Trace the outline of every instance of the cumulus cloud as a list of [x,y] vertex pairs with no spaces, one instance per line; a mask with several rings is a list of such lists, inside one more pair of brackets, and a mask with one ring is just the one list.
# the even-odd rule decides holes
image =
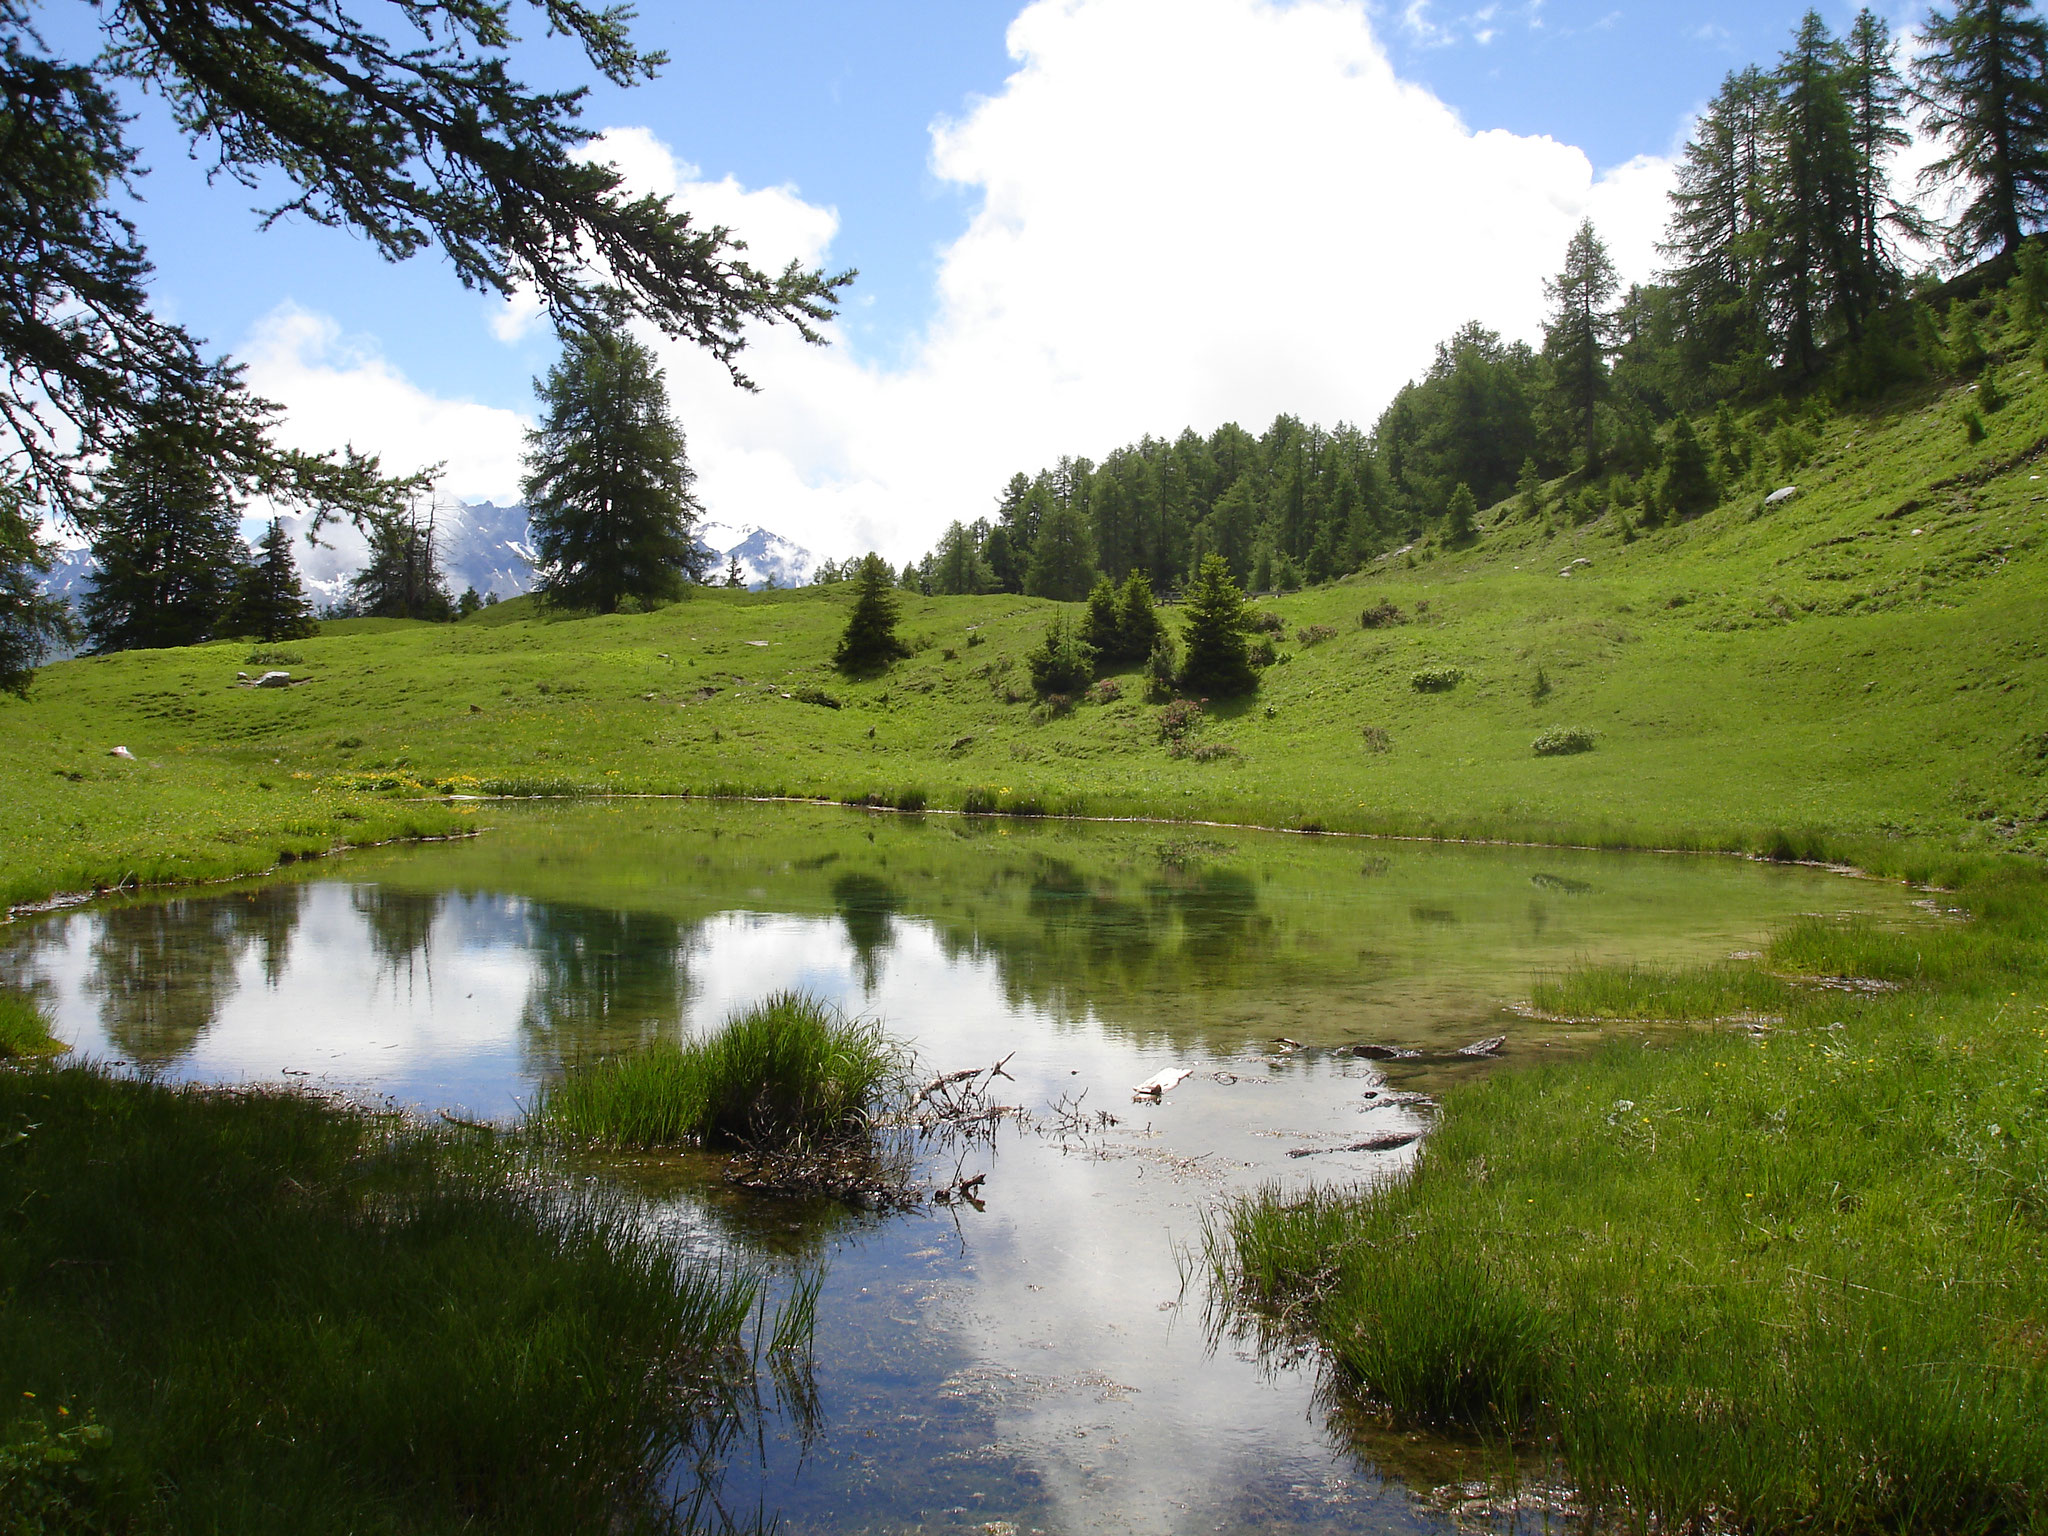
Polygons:
[[362,450],[380,454],[386,471],[406,475],[440,463],[446,465],[445,486],[472,497],[513,495],[520,481],[519,457],[526,420],[518,413],[473,402],[440,398],[414,385],[383,356],[372,338],[346,337],[333,319],[287,303],[264,317],[240,350],[254,392],[288,407],[278,437],[285,447],[326,452],[343,440]]
[[[933,128],[931,172],[979,197],[968,227],[940,256],[934,317],[901,361],[884,367],[842,346],[815,350],[782,330],[761,335],[747,362],[763,393],[737,393],[716,365],[680,346],[662,348],[707,505],[723,521],[760,523],[830,554],[876,545],[899,560],[924,549],[947,520],[986,514],[1007,475],[1073,453],[1094,456],[1133,438],[1237,420],[1256,429],[1284,410],[1312,420],[1370,422],[1398,386],[1428,364],[1434,344],[1468,318],[1532,340],[1540,331],[1543,286],[1580,219],[1594,217],[1628,280],[1651,276],[1671,164],[1649,156],[1604,172],[1566,143],[1471,128],[1430,93],[1398,77],[1359,0],[1036,0],[1017,17],[1007,37],[1016,68],[1000,90]],[[404,440],[451,461],[448,490],[496,495],[517,442],[506,413],[429,400],[295,311],[271,329],[275,373],[258,368],[258,385],[315,426],[345,420],[363,443]],[[644,129],[615,129],[594,147],[641,189],[672,192],[702,220],[731,225],[763,265],[828,261],[838,219],[788,187],[753,189],[703,175]]]

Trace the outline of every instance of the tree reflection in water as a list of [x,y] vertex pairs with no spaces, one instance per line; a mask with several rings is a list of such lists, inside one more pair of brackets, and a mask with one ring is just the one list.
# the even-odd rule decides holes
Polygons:
[[283,972],[303,909],[304,886],[288,884],[234,894],[109,908],[99,914],[91,947],[87,990],[99,998],[103,1028],[114,1047],[138,1065],[155,1068],[170,1065],[192,1049],[236,991],[238,962],[252,946],[259,953],[267,982],[274,986]]
[[379,968],[396,980],[402,972],[409,984],[418,971],[427,971],[430,979],[432,930],[446,900],[442,894],[404,891],[381,885],[362,885],[350,890],[351,905],[365,920],[373,951],[379,959]]
[[855,953],[864,994],[872,997],[880,980],[880,959],[894,943],[894,919],[906,904],[900,891],[883,877],[863,870],[839,875],[830,883],[833,899]]
[[626,1052],[677,1030],[690,989],[681,951],[695,929],[671,917],[647,912],[537,902],[527,905],[527,947],[535,968],[519,1024],[529,1069],[546,1076],[577,1060]]

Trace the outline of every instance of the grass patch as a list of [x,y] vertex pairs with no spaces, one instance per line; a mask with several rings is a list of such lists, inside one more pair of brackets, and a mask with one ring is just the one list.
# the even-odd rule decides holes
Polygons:
[[583,1143],[618,1149],[647,1150],[691,1146],[767,1152],[861,1136],[901,1078],[904,1053],[871,1022],[849,1019],[815,998],[786,992],[736,1014],[711,1034],[679,1044],[668,1044],[575,1070],[543,1093],[533,1118],[544,1130]]
[[1551,1447],[1592,1504],[1631,1528],[1794,1532],[2038,1531],[2048,1451],[2048,1001],[2038,872],[1983,879],[1963,895],[1976,920],[1886,936],[1859,924],[1795,924],[1764,958],[1822,976],[1911,976],[1905,990],[1857,994],[1721,966],[1674,973],[1582,972],[1537,995],[1559,1011],[1708,1019],[1737,1007],[1782,1009],[1785,1024],[1757,1038],[1717,1029],[1611,1044],[1586,1061],[1509,1074],[1446,1094],[1443,1121],[1411,1179],[1379,1188],[1246,1198],[1211,1237],[1215,1282],[1242,1326],[1321,1339],[1337,1380],[1394,1425],[1429,1424]]
[[68,1049],[50,1033],[50,1020],[34,999],[23,993],[0,986],[0,1060],[14,1060],[58,1054]]
[[738,1422],[754,1377],[741,1332],[759,1298],[755,1277],[686,1259],[650,1235],[624,1201],[553,1179],[493,1138],[431,1131],[289,1093],[180,1090],[77,1068],[0,1073],[0,1207],[10,1212],[0,1271],[0,1396],[42,1421],[5,1432],[0,1459],[24,1457],[71,1425],[95,1422],[108,1433],[90,1484],[57,1486],[69,1512],[41,1529],[371,1532],[642,1530],[666,1528],[672,1513],[657,1481],[662,1465],[704,1449],[720,1424]]
[[1539,1013],[1553,1018],[1652,1021],[1720,1020],[1733,1017],[1780,1016],[1791,1001],[1793,991],[1785,981],[1751,966],[1731,963],[1677,968],[1617,967],[1580,967],[1561,976],[1541,978],[1532,987],[1531,1005]]

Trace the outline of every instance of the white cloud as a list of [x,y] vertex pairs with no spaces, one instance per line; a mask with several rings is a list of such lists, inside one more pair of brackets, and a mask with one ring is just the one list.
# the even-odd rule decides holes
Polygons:
[[[706,506],[726,521],[759,523],[832,555],[876,544],[898,560],[925,549],[948,519],[986,514],[1007,475],[1072,453],[1096,456],[1135,437],[1237,420],[1256,430],[1278,413],[1369,424],[1396,388],[1428,363],[1434,344],[1468,318],[1532,340],[1540,330],[1543,286],[1580,218],[1595,217],[1628,281],[1650,277],[1670,163],[1646,157],[1601,175],[1580,150],[1547,138],[1472,131],[1436,97],[1397,77],[1358,0],[1037,0],[1009,29],[1016,70],[997,93],[933,128],[932,172],[981,196],[968,228],[940,255],[936,315],[902,364],[884,368],[840,347],[813,350],[782,330],[760,335],[746,362],[764,392],[740,394],[705,357],[665,345],[672,395],[689,434]],[[452,459],[446,489],[462,495],[501,494],[518,444],[511,414],[427,399],[369,353],[350,361],[337,339],[296,313],[271,328],[257,382],[316,436],[344,421],[360,442]],[[838,220],[788,187],[748,190],[729,178],[710,182],[643,129],[618,129],[599,148],[641,189],[675,192],[682,205],[749,238],[759,265],[828,260]]]
[[386,472],[407,475],[440,462],[446,465],[443,487],[471,497],[514,495],[520,479],[519,460],[525,417],[509,410],[434,396],[410,382],[382,356],[373,340],[345,337],[333,319],[287,303],[266,316],[240,350],[253,392],[288,407],[278,438],[287,447],[326,452],[344,443],[381,455]]

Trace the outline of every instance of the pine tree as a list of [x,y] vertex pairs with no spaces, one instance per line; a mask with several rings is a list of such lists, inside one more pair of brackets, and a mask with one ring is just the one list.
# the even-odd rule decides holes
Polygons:
[[[735,553],[730,555],[723,584],[728,589],[744,589],[745,585],[744,571],[739,556]],[[832,576],[828,577],[823,573],[831,566],[829,561],[821,565],[814,581],[838,580],[836,568],[832,569]]]
[[1475,536],[1478,507],[1470,486],[1460,482],[1452,494],[1445,513],[1445,542],[1453,546],[1465,544]]
[[693,533],[699,514],[683,431],[669,412],[663,375],[649,350],[631,337],[616,314],[604,326],[565,336],[563,356],[537,388],[545,408],[540,426],[528,433],[525,488],[540,571],[539,590],[551,605],[610,613],[627,600],[648,604],[677,597],[686,581],[701,580],[705,556]]
[[[318,630],[281,520],[273,518],[257,548],[257,559],[248,569],[233,607],[236,629],[272,643],[309,637]],[[467,596],[477,608],[482,602],[472,588]]]
[[1802,378],[1819,370],[1823,348],[1838,324],[1852,339],[1860,335],[1863,316],[1853,290],[1859,262],[1857,160],[1848,105],[1843,96],[1842,54],[1817,12],[1808,11],[1775,76],[1780,92],[1776,161],[1770,183],[1771,207],[1768,271],[1778,349],[1784,365]]
[[1706,376],[1708,387],[1716,393],[1749,382],[1767,356],[1763,268],[1775,93],[1769,79],[1756,67],[1728,75],[1686,148],[1672,196],[1671,222],[1662,251],[1672,263],[1671,276],[1682,315],[1681,343],[1689,373]]
[[1657,502],[1662,511],[1679,518],[1689,518],[1711,508],[1716,502],[1717,494],[1711,465],[1705,448],[1699,441],[1687,417],[1681,414],[1674,422],[1671,441],[1661,473]]
[[880,555],[871,553],[863,557],[853,578],[856,590],[854,604],[834,656],[836,666],[852,675],[879,670],[911,654],[909,646],[896,634],[899,612],[894,592],[894,575],[888,563]]
[[983,557],[978,530],[986,530],[986,523],[979,521],[972,527],[955,520],[942,536],[933,563],[931,577],[933,593],[944,595],[975,595],[989,590],[994,584],[993,575]]
[[1925,238],[1925,222],[1915,209],[1892,195],[1889,165],[1894,155],[1913,141],[1905,121],[1905,88],[1893,63],[1893,40],[1888,23],[1866,8],[1860,11],[1844,43],[1841,86],[1849,114],[1855,161],[1855,239],[1857,258],[1853,287],[1856,303],[1865,314],[1893,298],[1901,285],[1896,237]]
[[1115,654],[1117,660],[1127,663],[1142,662],[1151,655],[1166,632],[1155,602],[1150,578],[1143,570],[1135,569],[1130,572],[1117,595],[1118,627]]
[[1026,659],[1035,692],[1039,697],[1070,696],[1086,688],[1093,675],[1096,656],[1095,650],[1064,613],[1056,612],[1048,624],[1039,646],[1028,653]]
[[456,600],[456,614],[458,619],[466,619],[481,611],[485,604],[482,596],[473,585],[468,585]]
[[1247,693],[1257,686],[1257,676],[1249,662],[1243,594],[1221,555],[1206,555],[1187,593],[1183,631],[1185,659],[1181,671],[1181,686],[1192,695],[1221,698]]
[[53,550],[39,537],[36,519],[25,509],[19,496],[0,491],[0,689],[25,698],[36,666],[54,646],[76,642],[78,631],[67,603],[43,593],[39,580],[53,564]]
[[213,466],[203,456],[204,443],[176,426],[150,427],[121,443],[96,483],[89,523],[97,572],[80,608],[92,648],[101,651],[188,645],[213,636],[227,615],[249,560],[232,496]]
[[430,507],[423,517],[418,509],[383,515],[371,520],[366,531],[372,556],[365,568],[350,579],[349,591],[362,616],[446,622],[454,618],[454,606],[441,570],[434,512]]
[[1516,486],[1517,508],[1522,516],[1533,521],[1542,511],[1544,499],[1544,483],[1535,460],[1531,457],[1525,459]]
[[1585,468],[1590,471],[1599,465],[1598,414],[1610,388],[1609,360],[1615,330],[1611,306],[1619,285],[1618,274],[1590,219],[1583,222],[1568,244],[1564,266],[1557,278],[1545,282],[1545,293],[1553,308],[1545,329],[1544,353]]
[[1122,659],[1121,637],[1123,617],[1119,591],[1107,574],[1100,574],[1089,593],[1080,632],[1096,657],[1103,662],[1114,662]]
[[1072,500],[1057,500],[1045,514],[1038,528],[1025,581],[1026,594],[1062,601],[1080,601],[1092,585],[1095,567],[1092,539],[1085,513]]
[[1925,107],[1924,130],[1948,142],[1951,151],[1922,174],[1927,186],[1965,186],[1969,195],[1948,235],[1951,255],[1961,262],[1991,248],[2015,254],[2028,228],[2038,227],[2048,212],[2048,28],[2030,0],[1958,0],[1951,11],[1932,10],[1922,29],[1924,50],[1912,66],[1913,83]]

